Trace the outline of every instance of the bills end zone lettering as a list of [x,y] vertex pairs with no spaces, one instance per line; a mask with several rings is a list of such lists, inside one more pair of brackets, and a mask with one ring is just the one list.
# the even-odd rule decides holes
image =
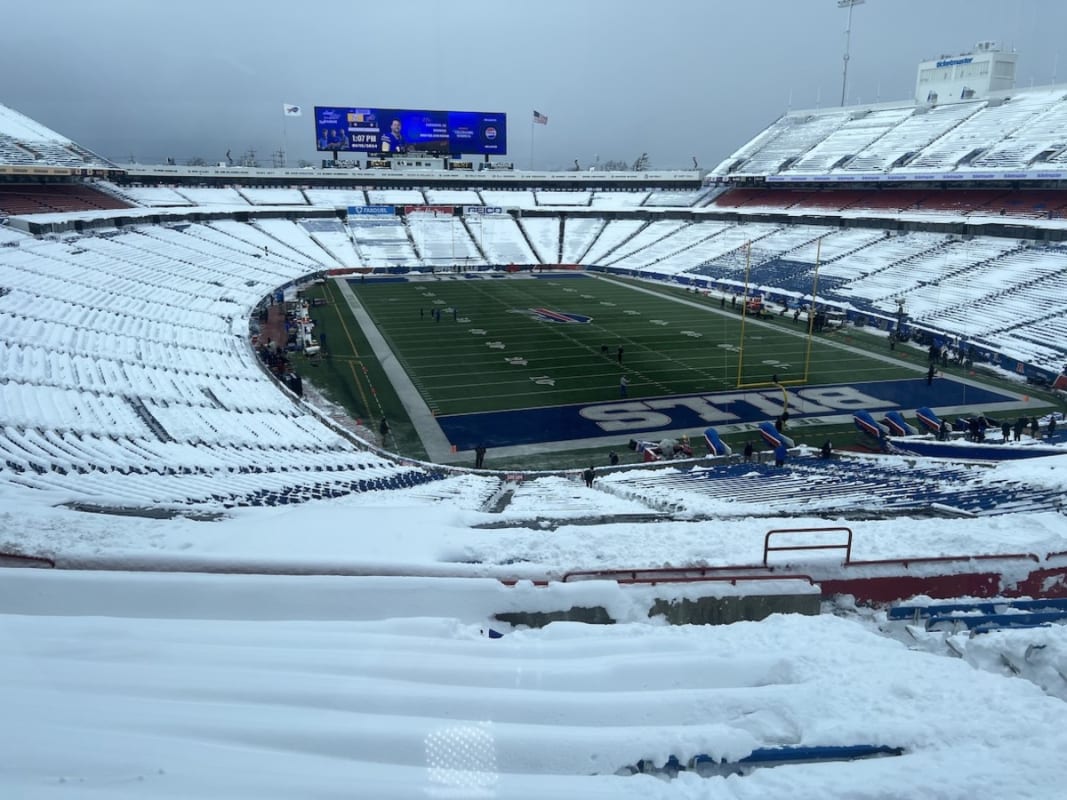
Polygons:
[[[662,431],[705,428],[709,425],[753,424],[774,419],[786,410],[785,399],[779,390],[746,390],[715,393],[642,398],[593,404],[586,403],[439,416],[436,420],[451,443],[467,450],[480,443],[496,447],[615,436],[654,435]],[[929,388],[923,378],[907,379],[805,387],[790,391],[788,409],[792,420],[797,423],[807,418],[844,415],[847,422],[861,409],[875,414],[922,405],[934,408],[949,408],[962,405],[995,407],[1000,403],[1018,403],[1019,396],[1000,390],[946,379]],[[604,392],[615,394],[618,388],[613,380]]]

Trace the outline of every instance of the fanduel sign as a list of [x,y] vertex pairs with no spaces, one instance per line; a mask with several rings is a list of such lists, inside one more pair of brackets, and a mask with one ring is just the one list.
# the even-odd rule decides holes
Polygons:
[[349,206],[348,211],[349,216],[391,216],[395,215],[395,206],[391,205],[368,205],[364,206]]

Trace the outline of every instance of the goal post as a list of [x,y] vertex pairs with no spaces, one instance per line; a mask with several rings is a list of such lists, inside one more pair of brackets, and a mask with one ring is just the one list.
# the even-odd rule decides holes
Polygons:
[[[748,321],[750,280],[751,276],[751,241],[746,243],[746,254],[741,319],[739,330],[736,389],[754,389],[806,385],[809,381],[812,349],[815,329],[815,310],[818,294],[818,282],[822,237],[816,239],[816,254],[810,304],[806,322],[805,342],[802,375],[798,377],[787,377],[774,370],[772,380],[756,380],[746,379],[745,369],[746,329]],[[773,366],[768,371],[773,371]]]

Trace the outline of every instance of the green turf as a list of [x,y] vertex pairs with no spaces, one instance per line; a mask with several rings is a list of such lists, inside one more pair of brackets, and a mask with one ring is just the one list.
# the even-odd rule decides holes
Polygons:
[[[782,382],[802,381],[808,341],[790,317],[768,327],[745,323],[743,364],[739,376],[740,312],[703,297],[666,287],[610,282],[594,278],[452,280],[403,283],[358,283],[352,287],[432,411],[440,415],[617,400],[621,375],[629,378],[629,396],[639,398],[731,390],[742,384],[769,384],[776,374]],[[914,370],[829,346],[825,337],[816,336],[811,346],[809,384],[841,383],[915,376]],[[543,308],[593,317],[589,324],[559,324],[533,318],[528,309]],[[624,350],[622,366],[616,361],[619,346]],[[433,310],[442,309],[441,322],[435,320]]]
[[294,357],[294,366],[331,401],[344,407],[352,417],[376,432],[383,416],[389,420],[389,439],[385,444],[389,449],[414,458],[425,458],[426,454],[420,439],[385,373],[336,287],[329,282],[324,285],[310,287],[306,293],[309,298],[322,298],[327,304],[314,307],[312,311],[317,333],[326,333],[325,355],[311,359],[298,355]]
[[[616,279],[622,286],[593,278],[558,278],[548,279],[441,280],[403,283],[356,282],[351,285],[429,406],[440,414],[618,400],[620,374],[630,377],[630,398],[731,390],[738,384],[739,310],[677,287]],[[313,310],[320,330],[326,331],[329,355],[315,362],[300,362],[297,367],[324,393],[374,430],[383,414],[391,421],[389,449],[410,457],[425,458],[424,449],[386,375],[335,285],[330,282],[307,290],[310,297],[323,297],[328,303]],[[913,365],[924,362],[924,351],[902,345],[891,353],[881,332],[849,326],[845,330],[813,336],[809,385],[917,376]],[[789,316],[771,318],[771,328],[746,323],[743,382],[766,383],[775,373],[785,382],[801,379],[808,339],[794,335],[804,327]],[[607,452],[614,448],[626,464],[638,458],[615,442],[587,450],[538,452],[505,457],[491,450],[486,463],[490,469],[551,469],[607,463]],[[789,433],[798,441],[818,446],[827,436],[846,448],[857,438],[851,425],[796,428]],[[559,324],[535,320],[521,310],[537,307],[592,316],[590,324]],[[950,366],[946,371],[1015,390],[1020,386],[991,375]],[[1043,413],[1057,402],[1035,389],[1028,413]],[[747,433],[723,437],[737,450],[752,436]],[[438,324],[430,314],[435,309],[457,309],[458,322],[445,310]],[[864,352],[855,353],[828,346],[829,341],[844,343]],[[616,347],[624,346],[623,368],[616,363]],[[527,365],[511,365],[505,358],[527,358]],[[895,364],[872,358],[868,354],[890,355]],[[554,384],[535,382],[532,378],[549,378]]]

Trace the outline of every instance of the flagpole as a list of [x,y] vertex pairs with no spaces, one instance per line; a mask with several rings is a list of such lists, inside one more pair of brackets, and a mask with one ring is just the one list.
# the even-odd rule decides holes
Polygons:
[[529,168],[532,172],[533,167],[534,153],[534,137],[535,125],[532,115],[531,118],[531,126],[530,149],[530,159]]

